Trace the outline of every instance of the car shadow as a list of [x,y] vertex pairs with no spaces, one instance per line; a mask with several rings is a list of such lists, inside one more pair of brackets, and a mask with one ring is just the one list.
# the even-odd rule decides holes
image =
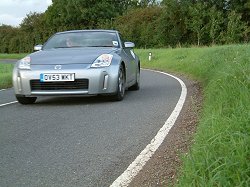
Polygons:
[[114,102],[110,97],[106,96],[87,96],[89,97],[83,96],[74,96],[68,97],[64,96],[66,97],[38,97],[38,99],[35,103],[34,105],[71,105],[96,104],[106,103],[110,102]]
[[[118,103],[120,101],[116,101],[111,98],[113,97],[108,96],[98,95],[96,96],[48,96],[38,97],[37,101],[33,104],[31,105],[42,106],[46,105],[55,106],[76,105],[87,105],[91,104],[92,105],[97,104]],[[152,90],[157,90],[158,88],[154,86],[144,87],[146,86],[141,86],[140,90],[128,90],[126,91],[124,100],[120,102],[126,103],[132,103],[144,100],[152,99],[152,97],[157,97],[158,92],[154,92],[154,94],[152,94]]]

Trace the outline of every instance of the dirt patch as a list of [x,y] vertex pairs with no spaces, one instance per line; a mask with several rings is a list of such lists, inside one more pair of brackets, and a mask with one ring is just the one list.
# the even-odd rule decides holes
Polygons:
[[187,98],[179,117],[162,144],[152,157],[138,174],[129,185],[131,187],[150,187],[171,186],[176,182],[178,173],[181,167],[182,163],[180,158],[183,154],[187,153],[190,147],[193,138],[193,134],[195,133],[202,101],[202,92],[199,83],[192,81],[184,79],[186,78],[181,77],[185,83],[188,91]]

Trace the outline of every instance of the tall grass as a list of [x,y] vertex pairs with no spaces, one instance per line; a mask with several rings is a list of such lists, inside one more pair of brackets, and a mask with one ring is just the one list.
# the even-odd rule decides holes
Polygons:
[[139,50],[135,51],[141,56],[142,67],[157,69],[170,72],[176,72],[185,74],[199,80],[203,84],[205,98],[204,105],[194,142],[195,142],[187,156],[183,156],[184,164],[177,185],[181,187],[186,186],[250,186],[250,45],[235,45],[233,46],[214,47],[208,48],[176,49],[154,49],[149,51],[153,53],[153,60],[149,62],[147,58],[149,50]]
[[11,87],[12,83],[12,70],[14,65],[12,64],[1,64],[0,62],[0,89],[4,88],[8,88]]

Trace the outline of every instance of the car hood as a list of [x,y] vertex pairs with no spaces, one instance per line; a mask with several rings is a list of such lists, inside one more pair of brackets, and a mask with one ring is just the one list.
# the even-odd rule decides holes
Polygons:
[[114,52],[118,50],[119,49],[113,48],[59,48],[61,49],[56,49],[44,50],[33,53],[30,55],[31,59],[31,65],[39,65],[58,64],[92,64],[96,58],[103,54],[109,54]]

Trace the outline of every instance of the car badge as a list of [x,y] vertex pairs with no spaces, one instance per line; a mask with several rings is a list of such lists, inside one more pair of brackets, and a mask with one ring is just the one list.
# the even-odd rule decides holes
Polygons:
[[63,67],[60,65],[55,65],[54,69],[59,70]]

